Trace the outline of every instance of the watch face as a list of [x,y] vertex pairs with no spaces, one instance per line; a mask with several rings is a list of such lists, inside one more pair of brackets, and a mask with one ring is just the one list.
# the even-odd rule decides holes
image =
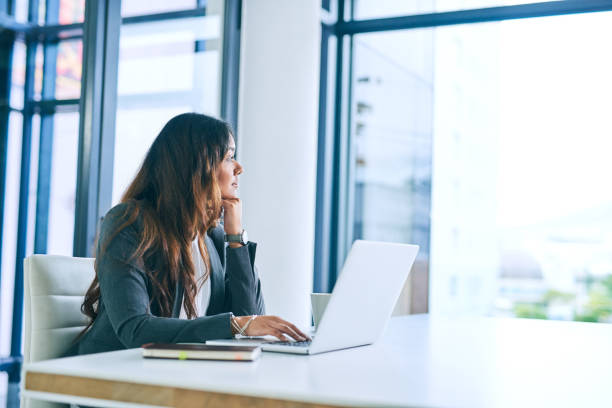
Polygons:
[[241,236],[241,243],[246,244],[248,242],[248,238],[246,230],[243,230]]

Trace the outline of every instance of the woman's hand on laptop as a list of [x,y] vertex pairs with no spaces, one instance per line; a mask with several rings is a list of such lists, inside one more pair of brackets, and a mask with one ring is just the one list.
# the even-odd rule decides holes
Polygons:
[[[283,341],[287,340],[285,335],[297,341],[301,341],[310,340],[310,338],[299,329],[295,325],[276,316],[266,315],[259,315],[252,320],[245,331],[244,335],[251,336],[258,336],[271,335]],[[238,324],[241,328],[248,323],[252,316],[236,316],[235,318]]]

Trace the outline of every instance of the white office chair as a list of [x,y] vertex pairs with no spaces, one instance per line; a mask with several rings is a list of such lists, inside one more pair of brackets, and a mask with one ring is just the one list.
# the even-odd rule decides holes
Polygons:
[[[95,275],[93,258],[79,258],[51,255],[32,255],[24,260],[25,314],[25,326],[24,363],[32,362],[61,357],[68,349],[76,337],[86,325],[88,321],[87,317],[81,313],[80,308],[85,294]],[[27,408],[62,407],[66,405],[22,398],[21,406]]]

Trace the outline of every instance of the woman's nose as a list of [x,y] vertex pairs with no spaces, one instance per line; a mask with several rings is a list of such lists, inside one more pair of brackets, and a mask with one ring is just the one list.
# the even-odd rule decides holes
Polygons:
[[243,168],[239,162],[236,162],[236,166],[234,170],[234,174],[237,175],[243,173]]

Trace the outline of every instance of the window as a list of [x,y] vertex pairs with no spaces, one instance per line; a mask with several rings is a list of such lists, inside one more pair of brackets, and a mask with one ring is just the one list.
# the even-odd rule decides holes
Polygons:
[[[240,1],[234,0],[121,1],[121,14],[116,2],[86,2],[95,7],[105,7],[105,13],[94,13],[96,21],[85,21],[85,0],[15,0],[0,3],[0,62],[11,61],[0,69],[0,100],[0,152],[4,154],[0,162],[7,167],[3,178],[1,238],[0,351],[9,381],[19,381],[22,320],[12,310],[13,301],[22,305],[23,258],[33,253],[89,256],[98,215],[94,207],[106,208],[126,187],[151,142],[166,121],[177,113],[195,111],[221,116],[235,124],[237,108],[237,93]],[[95,36],[83,37],[83,31],[91,25],[104,25],[105,40],[118,31],[107,30],[110,26],[121,27],[120,41],[106,41],[110,48],[107,54],[113,54],[112,46],[120,48],[119,61],[110,55],[103,61],[98,54],[85,59],[89,70],[118,65],[118,96],[116,102],[112,90],[117,82],[115,78],[101,84],[95,81],[82,82],[84,52]],[[81,110],[89,115],[104,103],[107,108],[100,123],[80,117]],[[81,146],[103,145],[95,155],[80,158]],[[6,394],[6,377],[0,378],[0,395]],[[105,125],[116,113],[116,129]],[[81,109],[81,104],[92,102],[96,109]],[[80,101],[81,92],[95,97]],[[90,185],[90,180],[101,179],[100,186]],[[84,126],[90,126],[86,132],[79,133]],[[111,96],[99,101],[99,95]]]
[[[17,274],[21,274],[22,258],[33,253],[48,253],[72,255],[77,159],[80,85],[82,65],[82,40],[78,38],[63,40],[65,27],[61,25],[82,22],[84,1],[61,1],[36,2],[41,6],[36,10],[30,10],[33,23],[41,23],[40,34],[36,36],[15,36],[15,41],[9,45],[12,63],[10,69],[1,72],[10,74],[11,84],[8,94],[9,112],[6,157],[5,189],[1,192],[4,205],[2,217],[1,312],[0,322],[2,335],[0,353],[4,356],[10,355],[13,292]],[[29,1],[16,1],[13,15],[16,22],[25,22],[28,17]],[[19,234],[19,220],[20,212],[24,215],[23,239]],[[60,25],[52,34],[45,30],[45,25]],[[20,203],[20,189],[25,189],[25,202]],[[22,238],[26,249],[18,250],[18,243]]]
[[49,215],[47,238],[47,253],[68,255],[72,255],[73,249],[74,224],[76,184],[78,149],[78,123],[79,115],[75,112],[56,113],[53,118],[53,137],[49,192]]
[[[448,13],[456,23],[439,27],[434,16],[402,19],[410,29],[386,28],[384,20],[348,21],[337,27],[344,40],[339,42],[344,57],[340,63],[323,57],[324,69],[331,68],[342,92],[334,95],[337,117],[329,118],[329,111],[322,117],[335,120],[333,173],[338,197],[331,196],[330,219],[340,219],[331,230],[330,286],[351,242],[357,238],[420,244],[421,249],[405,292],[401,312],[428,311],[432,313],[511,316],[594,321],[612,321],[612,243],[606,227],[612,220],[612,193],[604,186],[611,169],[605,153],[610,150],[609,135],[612,129],[605,107],[612,88],[612,60],[605,51],[611,12],[581,13],[548,17],[560,4],[521,5],[512,0],[510,7],[478,11],[482,23],[458,24],[466,13]],[[388,11],[385,17],[501,5],[501,2],[388,2],[375,3],[377,12]],[[356,0],[346,14],[354,13],[356,19],[374,17],[372,1]],[[525,20],[515,17],[537,9],[547,11]]]
[[[118,96],[113,177],[113,204],[117,203],[136,173],[149,147],[165,123],[175,115],[185,112],[199,112],[220,117],[221,91],[221,78],[223,19],[223,1],[208,1],[205,14],[186,18],[124,24],[121,31],[118,84]],[[150,11],[161,11],[155,8]]]
[[436,52],[434,106],[430,311],[575,320],[609,321],[612,301],[612,241],[605,226],[612,222],[612,193],[605,187],[611,168],[606,152],[612,147],[609,140],[612,126],[604,107],[612,89],[612,59],[603,50],[612,31],[608,23],[612,13],[596,13],[441,28],[436,29]]

